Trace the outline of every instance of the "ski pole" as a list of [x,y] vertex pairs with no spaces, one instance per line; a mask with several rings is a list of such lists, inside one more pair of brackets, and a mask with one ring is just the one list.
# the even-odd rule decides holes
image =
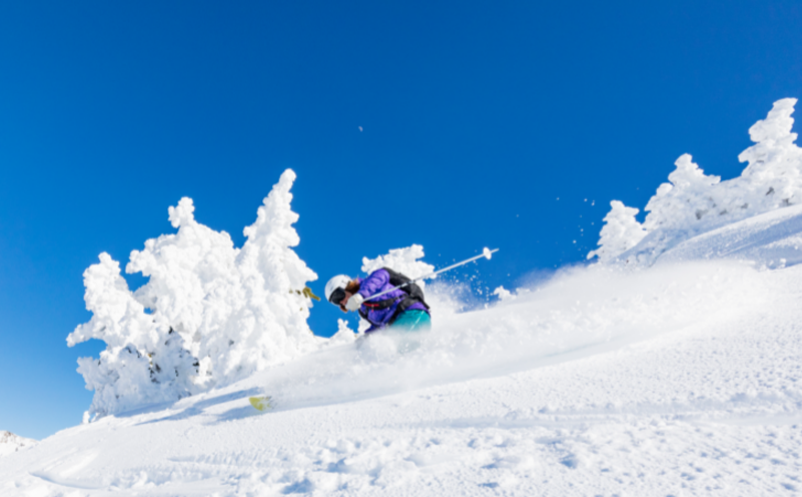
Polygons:
[[483,257],[489,260],[493,253],[497,252],[500,249],[495,249],[491,250],[487,248],[483,248],[483,253],[465,260],[451,265],[445,268],[432,272],[428,274],[411,280],[403,284],[385,291],[375,294],[363,300],[368,301],[391,292],[418,281],[436,276],[436,275],[468,263]]

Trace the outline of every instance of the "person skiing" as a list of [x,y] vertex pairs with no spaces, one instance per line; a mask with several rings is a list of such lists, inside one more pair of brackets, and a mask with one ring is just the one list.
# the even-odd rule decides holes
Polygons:
[[[352,279],[346,275],[336,275],[328,281],[325,288],[325,297],[333,304],[339,307],[343,312],[356,311],[372,325],[365,333],[370,333],[388,327],[413,331],[427,329],[431,326],[429,306],[425,303],[422,290],[407,277],[388,268],[382,268],[373,272],[365,279],[358,278]],[[372,296],[392,289],[375,300],[366,300]],[[394,288],[405,283],[409,283],[401,288]]]

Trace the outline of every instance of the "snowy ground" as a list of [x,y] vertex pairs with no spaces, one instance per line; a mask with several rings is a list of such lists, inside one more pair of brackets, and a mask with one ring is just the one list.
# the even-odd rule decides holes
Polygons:
[[[796,239],[802,229],[802,212],[794,207],[754,217],[685,242],[665,254],[664,262],[642,271],[598,266],[568,270],[549,282],[487,310],[435,317],[435,329],[414,343],[399,343],[398,337],[376,335],[358,343],[337,344],[219,390],[65,430],[32,447],[0,459],[0,493],[4,496],[206,495],[247,496],[293,494],[334,495],[620,495],[649,496],[724,495],[728,496],[793,495],[802,491],[802,269]],[[271,394],[278,408],[261,415],[248,405],[248,395]],[[751,264],[721,259],[728,255],[751,258]]]
[[4,456],[18,451],[23,448],[35,445],[37,442],[34,440],[21,437],[7,431],[0,431],[0,456]]

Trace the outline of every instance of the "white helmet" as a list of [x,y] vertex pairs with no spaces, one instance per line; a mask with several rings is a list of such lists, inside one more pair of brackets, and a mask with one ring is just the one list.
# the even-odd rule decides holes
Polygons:
[[344,290],[351,279],[349,276],[341,274],[333,277],[328,281],[325,287],[325,295],[326,299],[330,301],[332,293],[339,288],[340,289]]

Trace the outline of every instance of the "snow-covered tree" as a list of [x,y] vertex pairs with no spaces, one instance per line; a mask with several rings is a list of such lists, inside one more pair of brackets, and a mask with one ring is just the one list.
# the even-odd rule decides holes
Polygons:
[[598,249],[587,254],[589,259],[597,256],[601,262],[609,262],[627,250],[635,246],[644,237],[646,233],[643,227],[635,218],[639,211],[638,209],[625,206],[622,202],[614,200],[611,204],[611,209],[604,219],[605,224],[602,229]]
[[642,228],[622,210],[623,204],[615,205],[605,219],[606,223],[602,230],[598,249],[589,253],[588,258],[599,256],[600,262],[611,262],[624,251],[634,248],[633,241],[644,242],[634,249],[639,262],[648,264],[666,250],[690,237],[738,220],[790,205],[802,203],[802,150],[795,143],[798,134],[792,133],[793,121],[792,115],[797,99],[787,98],[776,102],[766,118],[757,122],[749,131],[754,144],[739,155],[739,161],[749,163],[739,177],[722,182],[718,176],[706,176],[689,154],[681,155],[675,164],[676,168],[669,176],[669,183],[662,184],[646,206],[647,215]]
[[749,129],[750,137],[755,144],[747,149],[739,155],[739,161],[749,163],[742,173],[744,196],[748,196],[751,210],[763,212],[785,206],[802,202],[802,150],[795,143],[798,135],[791,132],[794,120],[791,116],[798,99],[786,98],[776,102],[765,120],[759,121]]
[[687,226],[709,215],[716,215],[716,203],[712,196],[713,192],[712,186],[720,183],[720,176],[707,176],[699,166],[692,161],[692,156],[688,154],[682,154],[675,163],[676,169],[668,176],[669,182],[661,184],[656,193],[650,200],[645,208],[648,213],[644,222],[644,228],[649,232],[658,229],[668,229]]
[[100,262],[89,267],[84,274],[87,308],[94,314],[89,322],[78,327],[67,339],[70,346],[92,338],[103,340],[108,345],[98,359],[81,358],[79,370],[90,389],[95,391],[90,413],[98,416],[123,411],[144,404],[169,401],[232,382],[266,366],[293,358],[313,348],[317,342],[307,324],[311,303],[305,283],[318,278],[292,250],[301,242],[293,226],[299,216],[291,210],[291,187],[296,177],[293,171],[287,169],[259,208],[256,223],[244,229],[247,240],[241,249],[236,249],[228,233],[215,231],[195,221],[193,200],[184,197],[175,207],[169,207],[169,220],[179,232],[146,241],[143,251],[133,250],[125,271],[150,277],[148,283],[132,293],[120,273],[119,264],[106,253],[100,254]]

